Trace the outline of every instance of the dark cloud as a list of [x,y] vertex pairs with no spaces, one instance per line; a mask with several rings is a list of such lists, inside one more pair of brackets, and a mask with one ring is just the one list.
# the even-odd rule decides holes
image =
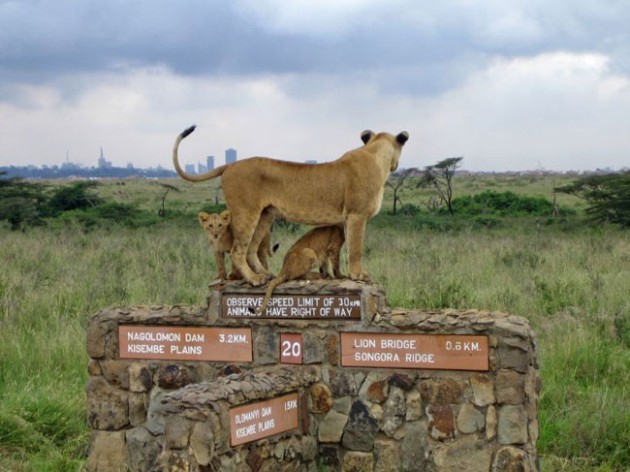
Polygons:
[[607,53],[615,56],[614,64],[621,70],[628,70],[628,26],[630,13],[621,2],[569,2],[562,7],[553,2],[515,7],[506,6],[492,7],[483,2],[475,6],[462,6],[457,2],[392,2],[346,22],[343,29],[329,34],[324,23],[318,33],[318,18],[300,18],[307,30],[271,25],[265,20],[275,15],[271,5],[267,16],[248,14],[238,2],[225,0],[176,2],[163,0],[149,1],[62,1],[25,1],[0,3],[0,72],[4,81],[48,82],[67,74],[107,71],[161,65],[183,75],[245,75],[252,74],[378,72],[378,80],[384,89],[389,85],[388,68],[415,70],[416,77],[396,78],[396,85],[414,93],[434,93],[457,84],[471,70],[483,67],[487,59],[494,56],[525,56],[558,49]]

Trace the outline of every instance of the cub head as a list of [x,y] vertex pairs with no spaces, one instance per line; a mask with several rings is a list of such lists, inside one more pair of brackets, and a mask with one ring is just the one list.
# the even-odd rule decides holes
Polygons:
[[230,218],[230,214],[228,210],[218,214],[217,213],[209,214],[205,212],[200,212],[198,215],[198,219],[202,227],[203,227],[211,241],[218,241],[229,230]]

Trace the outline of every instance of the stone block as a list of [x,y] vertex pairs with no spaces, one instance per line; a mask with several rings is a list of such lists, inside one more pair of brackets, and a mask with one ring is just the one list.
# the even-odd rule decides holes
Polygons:
[[397,432],[403,425],[406,414],[406,404],[404,392],[401,388],[396,387],[392,387],[383,409],[382,430],[388,437],[395,437]]
[[128,396],[127,392],[112,386],[102,377],[92,377],[89,382],[86,388],[88,422],[93,429],[106,430],[118,430],[129,424],[128,403]]
[[433,460],[438,471],[459,472],[488,472],[490,468],[492,456],[492,448],[487,447],[484,441],[477,439],[475,436],[471,435],[459,439],[455,441],[437,446],[434,451]]
[[342,472],[364,472],[373,470],[374,463],[374,459],[372,453],[350,451],[344,456],[342,468]]
[[486,439],[491,442],[496,437],[497,427],[497,419],[496,408],[493,406],[489,406],[486,413]]
[[373,448],[374,440],[379,428],[377,420],[371,416],[369,408],[362,401],[358,400],[353,403],[350,413],[349,419],[345,428],[342,440],[342,444],[346,449],[354,451],[371,451]]
[[318,438],[321,443],[336,443],[340,442],[346,425],[348,421],[348,416],[337,412],[332,409],[320,422],[318,430]]
[[153,384],[152,379],[152,375],[146,365],[137,362],[130,365],[128,370],[129,376],[129,391],[138,393],[150,391]]
[[205,466],[209,465],[214,455],[214,434],[211,422],[195,422],[192,428],[189,442],[196,460],[200,465]]
[[374,472],[385,472],[398,471],[402,467],[400,442],[398,441],[387,439],[376,439],[374,443],[374,455],[375,457]]
[[182,416],[172,415],[165,424],[164,431],[165,448],[170,449],[183,449],[188,446],[191,429],[191,423]]
[[129,421],[132,426],[137,426],[141,425],[145,423],[147,418],[147,409],[149,401],[148,393],[137,393],[129,392],[128,396],[129,400]]
[[134,472],[141,472],[155,469],[158,456],[162,448],[157,437],[150,434],[146,428],[141,426],[128,430],[125,432],[129,469]]
[[509,404],[514,405],[523,404],[525,397],[525,376],[522,375],[515,371],[502,369],[498,372],[496,382],[496,392],[497,402],[500,404]]
[[532,471],[525,451],[511,446],[507,446],[498,450],[492,464],[491,472],[530,472]]
[[428,428],[425,420],[406,423],[406,434],[402,441],[401,453],[401,469],[405,472],[423,472],[428,471],[426,457],[429,449],[427,440],[428,434]]
[[303,335],[303,364],[320,364],[324,361],[325,351],[323,340],[318,337],[310,333],[306,332]]
[[478,406],[487,406],[495,403],[496,399],[494,389],[494,384],[491,378],[486,374],[476,374],[470,378],[470,382],[474,398],[474,404]]
[[455,417],[452,405],[436,404],[434,405],[429,405],[426,410],[428,421],[428,427],[431,437],[437,440],[442,441],[450,440],[454,439],[456,434]]
[[522,406],[517,406],[507,405],[499,408],[498,417],[497,436],[499,443],[504,445],[517,444],[525,444],[528,439],[528,418],[526,408]]
[[419,390],[413,390],[408,392],[406,396],[406,410],[405,421],[416,421],[421,418],[423,413],[422,408],[422,399]]
[[485,426],[485,418],[484,414],[472,405],[467,403],[462,406],[457,416],[457,427],[461,433],[468,434],[483,430]]
[[421,382],[420,387],[420,391],[422,396],[422,400],[426,403],[437,404],[453,404],[459,402],[462,394],[462,387],[455,379],[438,379],[436,380],[426,380]]
[[315,384],[310,387],[311,407],[311,412],[315,414],[328,413],[331,409],[333,405],[333,401],[330,389],[325,383],[320,382]]
[[530,352],[508,346],[499,346],[498,351],[499,361],[501,369],[512,369],[522,373],[526,373],[528,369],[530,357]]
[[125,440],[125,433],[121,431],[110,432],[106,431],[93,431],[90,443],[90,452],[86,467],[89,472],[123,472],[127,471],[128,458],[127,455],[127,448]]

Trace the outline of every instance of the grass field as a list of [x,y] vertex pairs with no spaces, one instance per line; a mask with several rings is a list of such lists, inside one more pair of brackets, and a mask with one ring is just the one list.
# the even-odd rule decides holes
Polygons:
[[[375,280],[385,287],[390,306],[412,308],[475,308],[504,311],[529,318],[539,338],[542,382],[539,450],[544,471],[628,471],[630,465],[630,233],[610,227],[591,227],[579,217],[563,221],[521,218],[505,220],[492,229],[463,221],[453,227],[448,220],[429,227],[417,224],[417,218],[387,215],[393,202],[388,191],[381,214],[369,223],[365,249],[366,265]],[[107,227],[85,231],[73,225],[14,232],[0,226],[0,471],[80,471],[85,461],[89,435],[85,417],[86,356],[85,329],[89,317],[106,306],[142,304],[204,304],[208,283],[216,273],[207,241],[194,216],[200,207],[214,202],[215,192],[211,185],[191,185],[168,181],[182,190],[167,193],[166,207],[189,216],[138,229]],[[166,188],[158,182],[110,182],[98,188],[103,197],[158,211]],[[552,198],[552,179],[462,178],[458,188],[461,195],[491,188]],[[401,194],[404,202],[423,206],[429,191],[410,187]],[[274,240],[280,242],[282,254],[297,236],[284,227],[274,229]],[[582,203],[558,194],[559,203],[580,210]],[[273,257],[272,269],[277,272],[281,262],[281,255]]]

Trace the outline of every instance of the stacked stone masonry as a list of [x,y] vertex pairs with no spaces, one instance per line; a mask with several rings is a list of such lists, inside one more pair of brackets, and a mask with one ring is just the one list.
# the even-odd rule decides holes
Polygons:
[[[540,384],[536,339],[526,319],[495,312],[452,310],[426,311],[389,309],[383,291],[376,286],[348,281],[285,283],[277,291],[284,294],[358,294],[361,301],[361,320],[259,319],[253,316],[230,320],[221,316],[222,293],[252,293],[255,289],[233,282],[211,288],[207,307],[165,306],[140,306],[104,309],[89,321],[87,340],[90,379],[86,388],[89,426],[93,428],[87,469],[91,471],[382,471],[408,471],[527,472],[540,470],[535,446],[539,432],[537,415]],[[411,333],[446,335],[482,335],[488,338],[488,370],[481,371],[342,367],[339,336],[344,332]],[[118,330],[120,326],[251,327],[252,336],[252,362],[223,362],[121,359]],[[236,446],[230,446],[230,409],[291,393],[298,393],[298,428]],[[281,333],[302,333],[304,357],[300,365],[279,364]]]

